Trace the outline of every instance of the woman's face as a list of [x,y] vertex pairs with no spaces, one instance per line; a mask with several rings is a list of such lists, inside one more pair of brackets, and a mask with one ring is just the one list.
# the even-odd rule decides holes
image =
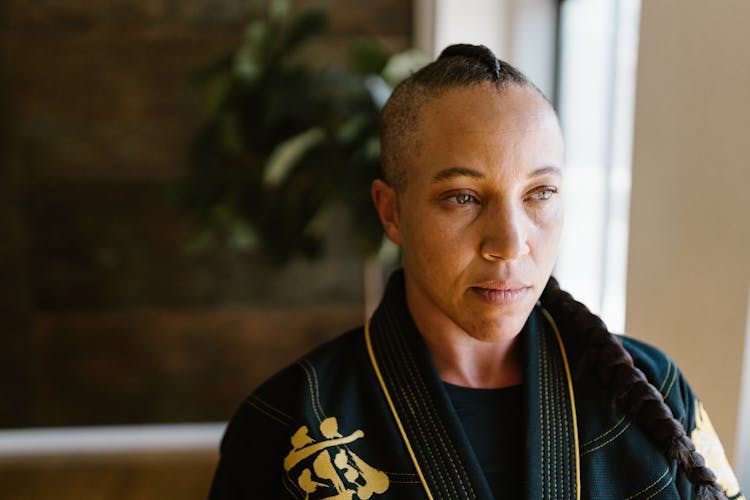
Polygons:
[[489,341],[511,338],[519,333],[545,285],[555,262],[563,222],[562,201],[562,173],[563,145],[557,118],[547,101],[533,89],[512,85],[499,90],[491,83],[452,89],[435,98],[431,98],[421,107],[415,136],[417,147],[411,158],[404,158],[406,169],[406,188],[395,196],[393,224],[385,224],[389,237],[403,248],[407,300],[411,312],[420,328],[443,328],[458,329],[477,339]]

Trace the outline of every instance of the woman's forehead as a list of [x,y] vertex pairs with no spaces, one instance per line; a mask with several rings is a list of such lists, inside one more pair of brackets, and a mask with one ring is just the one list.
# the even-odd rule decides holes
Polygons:
[[428,129],[424,125],[438,125],[440,129],[449,132],[453,130],[485,130],[493,127],[501,129],[505,128],[518,129],[558,128],[557,118],[551,106],[541,94],[534,88],[512,84],[500,87],[488,82],[480,84],[451,88],[425,101],[418,115],[418,128]]
[[537,161],[536,157],[546,157],[545,161],[562,162],[562,138],[555,113],[545,99],[533,88],[514,87],[498,89],[492,84],[452,89],[426,102],[419,115],[414,136],[416,148],[412,159],[419,163],[425,160],[429,162],[486,160],[490,162],[509,155],[521,156],[532,162]]

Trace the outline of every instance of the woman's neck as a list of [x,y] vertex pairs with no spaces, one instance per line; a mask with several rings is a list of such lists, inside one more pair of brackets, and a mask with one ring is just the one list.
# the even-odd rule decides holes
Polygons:
[[491,342],[481,341],[466,335],[436,332],[422,332],[423,338],[440,377],[443,381],[460,386],[476,388],[501,388],[520,384],[523,380],[523,371],[521,357],[521,343],[518,336],[511,339]]

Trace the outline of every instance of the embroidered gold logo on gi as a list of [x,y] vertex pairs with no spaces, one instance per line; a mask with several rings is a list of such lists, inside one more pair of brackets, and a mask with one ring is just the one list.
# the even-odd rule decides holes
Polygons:
[[319,428],[321,434],[325,439],[317,441],[309,436],[307,426],[301,426],[291,438],[292,449],[284,460],[284,468],[288,473],[295,469],[299,471],[295,473],[299,487],[306,493],[305,499],[317,498],[329,500],[346,499],[355,499],[367,500],[374,494],[383,494],[389,488],[389,479],[387,475],[369,465],[344,446],[364,437],[363,430],[357,430],[346,436],[339,433],[337,420],[334,416],[321,421]]
[[724,490],[728,496],[737,495],[740,491],[738,482],[727,459],[720,441],[701,402],[696,400],[695,416],[696,422],[696,426],[691,434],[691,438],[697,450],[704,458],[708,467],[713,470],[717,478],[717,482]]

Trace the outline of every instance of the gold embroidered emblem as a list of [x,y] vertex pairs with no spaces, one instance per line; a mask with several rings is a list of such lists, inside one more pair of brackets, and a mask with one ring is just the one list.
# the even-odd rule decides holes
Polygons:
[[717,478],[717,482],[729,497],[739,494],[740,490],[738,482],[725,455],[722,445],[701,402],[696,400],[695,414],[696,426],[691,434],[691,438],[697,450],[704,458],[707,466],[714,472]]
[[336,417],[328,417],[321,422],[319,428],[321,434],[325,439],[318,441],[309,436],[309,429],[303,425],[290,438],[292,449],[284,459],[284,467],[288,474],[295,470],[298,485],[305,493],[305,499],[318,498],[322,500],[355,499],[367,500],[374,494],[382,494],[389,488],[389,480],[388,475],[368,464],[345,446],[364,437],[363,430],[357,430],[346,436],[339,433]]

